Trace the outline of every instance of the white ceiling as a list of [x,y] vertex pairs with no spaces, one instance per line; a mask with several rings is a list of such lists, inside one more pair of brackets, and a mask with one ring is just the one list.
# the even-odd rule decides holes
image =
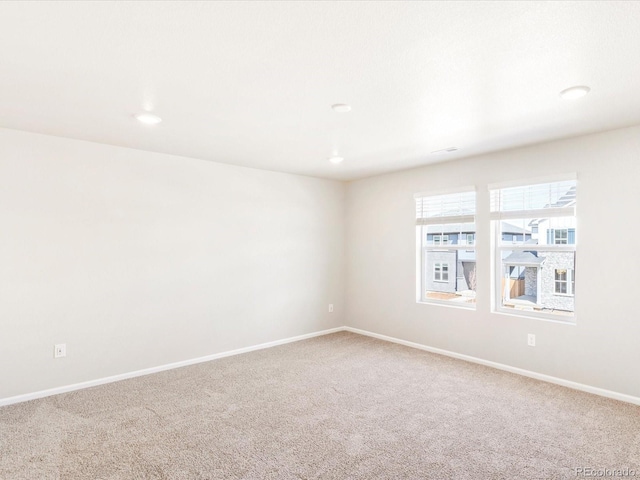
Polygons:
[[[515,146],[640,123],[640,2],[178,2],[1,2],[0,7],[0,126],[265,169],[338,179],[352,179]],[[572,102],[560,99],[558,92],[572,85],[589,85],[593,91],[584,99]],[[140,125],[131,115],[147,108],[161,116],[164,122],[154,127]],[[336,114],[329,107],[335,103],[349,103],[353,109],[349,114]],[[434,155],[429,152],[453,146],[461,148],[454,154]],[[326,159],[334,153],[346,158],[342,165],[332,165]]]

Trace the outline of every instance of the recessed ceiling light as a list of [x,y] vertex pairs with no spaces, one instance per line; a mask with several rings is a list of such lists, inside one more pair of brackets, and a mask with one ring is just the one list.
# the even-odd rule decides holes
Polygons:
[[566,89],[560,92],[560,95],[563,99],[572,100],[578,99],[585,96],[590,92],[590,88],[586,86],[575,86]]
[[148,112],[143,112],[145,113],[140,113],[133,116],[140,122],[147,125],[154,125],[159,123],[163,120],[158,116]]
[[335,112],[340,113],[346,113],[350,111],[351,110],[351,106],[347,104],[335,104],[331,107]]
[[448,148],[431,152],[433,154],[442,154],[451,153],[456,151],[459,149],[456,147],[448,147]]
[[339,156],[333,156],[329,158],[329,162],[330,162],[333,164],[339,164],[344,161],[344,158]]

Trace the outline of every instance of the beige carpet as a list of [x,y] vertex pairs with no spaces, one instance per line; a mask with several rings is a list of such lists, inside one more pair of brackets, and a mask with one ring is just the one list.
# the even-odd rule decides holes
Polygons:
[[341,333],[30,402],[0,408],[0,479],[27,479],[538,479],[577,478],[574,468],[632,468],[640,478],[640,408],[504,372],[349,333]]

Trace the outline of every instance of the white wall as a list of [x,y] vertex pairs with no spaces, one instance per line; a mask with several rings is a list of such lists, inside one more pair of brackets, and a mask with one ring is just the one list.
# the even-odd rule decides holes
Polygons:
[[[640,250],[637,246],[640,235],[640,127],[624,129],[434,165],[353,182],[347,188],[347,319],[350,326],[410,341],[630,395],[640,396],[640,302]],[[578,221],[579,238],[576,267],[576,326],[491,313],[490,268],[490,237],[487,184],[557,174],[578,172]],[[478,191],[477,240],[478,294],[476,311],[416,303],[416,250],[414,193],[475,185]],[[537,346],[533,348],[526,345],[527,333],[537,334]]]
[[[343,325],[344,183],[238,167],[197,160],[9,130],[0,130],[0,399],[16,395],[170,363]],[[67,343],[67,358],[53,360],[53,344]],[[327,304],[335,303],[335,313],[329,315]]]
[[[0,399],[234,349],[347,324],[354,327],[640,397],[640,324],[637,298],[640,291],[640,251],[634,247],[639,237],[640,127],[636,127],[451,162],[352,182],[346,187],[341,183],[9,130],[0,130]],[[487,184],[567,172],[579,173],[576,326],[490,313],[490,262]],[[478,311],[416,303],[414,193],[469,185],[478,187]],[[69,356],[54,361],[53,344],[65,342]],[[538,347],[526,347],[526,333],[536,333]],[[328,302],[337,305],[335,314],[327,314]]]

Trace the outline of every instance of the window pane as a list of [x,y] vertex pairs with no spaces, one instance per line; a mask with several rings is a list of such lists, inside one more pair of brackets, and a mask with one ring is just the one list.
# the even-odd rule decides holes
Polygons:
[[575,252],[553,252],[541,250],[517,251],[501,250],[501,280],[500,284],[501,292],[501,303],[503,307],[526,311],[534,311],[564,315],[571,314],[574,310],[574,303],[572,283],[570,279],[571,273],[575,267]]
[[562,282],[558,281],[555,285],[555,292],[561,294],[566,294],[567,292],[567,286],[566,282]]
[[497,305],[506,308],[551,314],[571,316],[574,309],[574,282],[576,231],[576,221],[575,212],[577,183],[575,179],[550,183],[526,185],[510,188],[490,190],[491,208],[494,229],[497,261],[495,290]]
[[448,302],[474,307],[476,286],[475,251],[475,206],[476,196],[474,190],[450,195],[424,196],[420,195],[416,199],[416,211],[420,267],[419,288],[421,301]]
[[568,229],[554,229],[553,232],[554,243],[557,244],[567,244],[568,242]]

